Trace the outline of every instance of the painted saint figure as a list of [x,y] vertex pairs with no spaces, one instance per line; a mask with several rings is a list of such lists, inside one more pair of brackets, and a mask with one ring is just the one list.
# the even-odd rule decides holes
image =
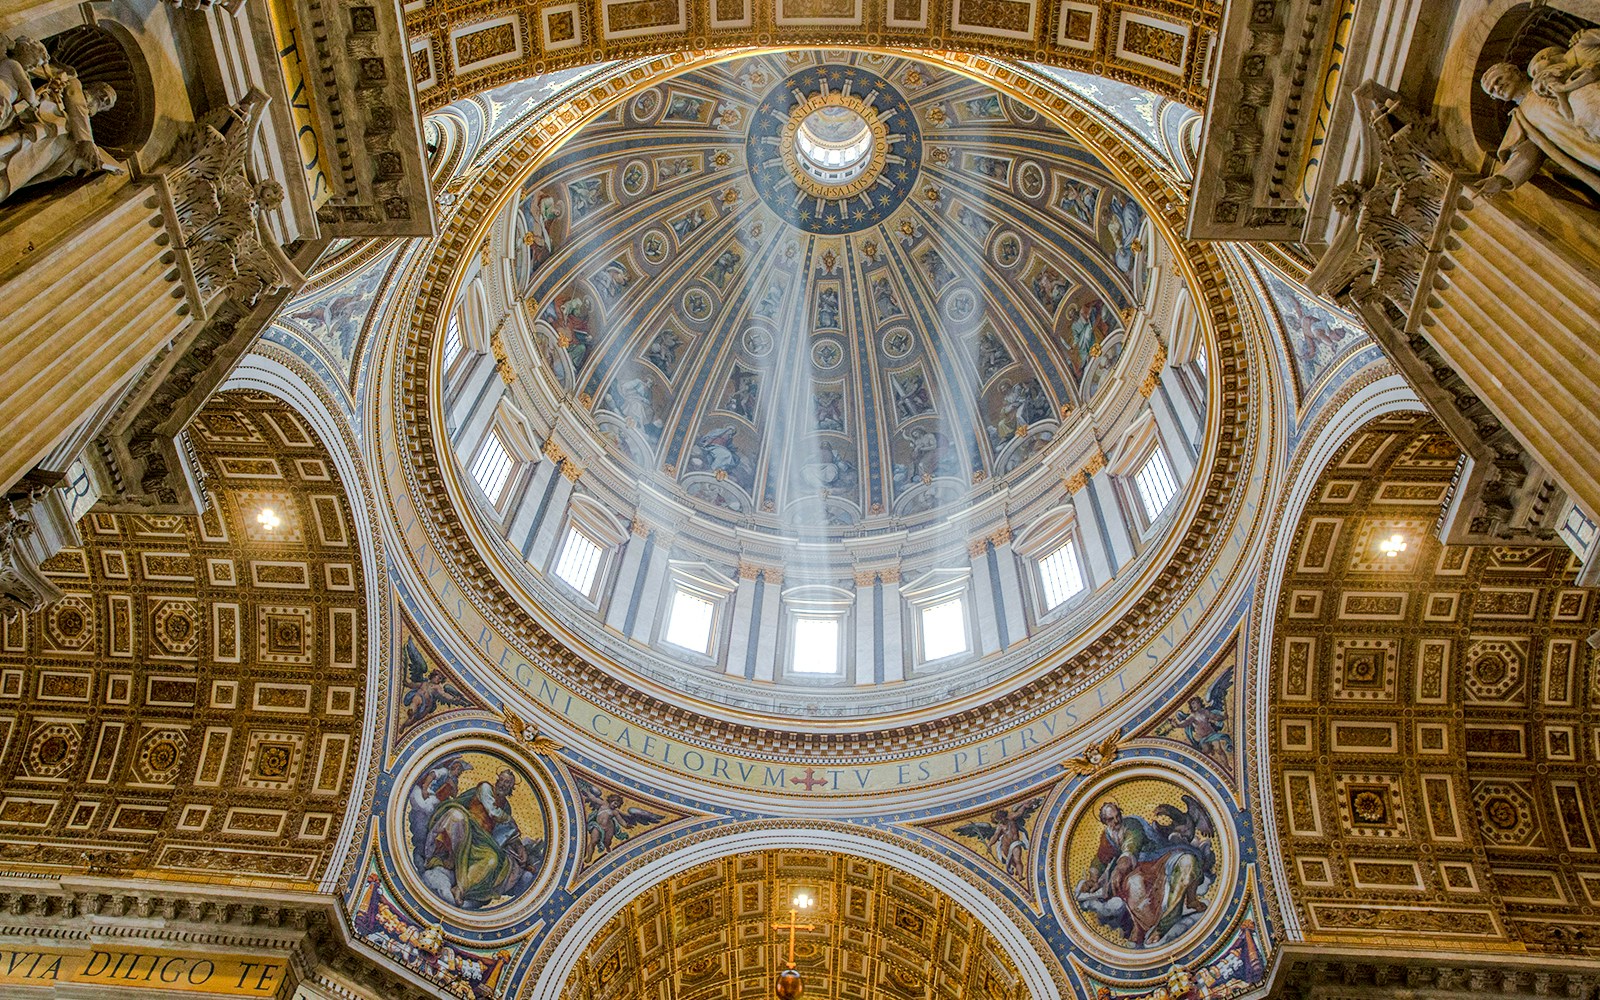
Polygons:
[[458,756],[430,769],[415,783],[409,794],[413,860],[424,884],[441,900],[466,909],[482,909],[516,898],[531,886],[544,859],[545,841],[525,835],[512,813],[511,801],[517,790],[517,776],[510,768],[500,769],[493,782],[482,781],[457,793],[454,782],[472,766]]
[[1201,896],[1208,890],[1215,876],[1215,854],[1209,842],[1214,833],[1210,818],[1196,799],[1184,794],[1185,812],[1170,806],[1156,810],[1161,817],[1181,816],[1183,824],[1170,823],[1164,827],[1138,816],[1125,816],[1117,800],[1107,799],[1099,806],[1098,817],[1103,829],[1096,855],[1075,889],[1078,906],[1096,916],[1105,925],[1126,937],[1134,948],[1153,947],[1186,931],[1206,908]]

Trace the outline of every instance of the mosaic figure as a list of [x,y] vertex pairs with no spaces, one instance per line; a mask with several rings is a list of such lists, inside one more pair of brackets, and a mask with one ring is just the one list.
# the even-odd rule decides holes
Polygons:
[[1009,350],[999,336],[992,329],[985,329],[980,335],[978,347],[980,382],[987,382],[992,376],[1013,363],[1013,358]]
[[1099,191],[1092,186],[1075,179],[1068,178],[1063,181],[1057,206],[1062,212],[1086,225],[1093,225]]
[[401,703],[407,714],[405,725],[413,725],[432,715],[453,708],[465,707],[472,704],[471,700],[459,690],[442,669],[429,663],[413,637],[407,634],[401,648],[401,656],[405,670],[404,690],[401,696]]
[[1013,878],[1025,885],[1028,881],[1031,841],[1026,825],[1028,820],[1043,804],[1044,796],[1037,796],[1013,807],[999,806],[993,811],[989,821],[976,820],[955,828],[953,832],[959,836],[982,841],[989,855]]
[[819,290],[817,298],[816,323],[816,328],[839,329],[839,293],[836,288],[828,287]]
[[1139,235],[1144,225],[1145,213],[1133,196],[1121,191],[1113,191],[1108,200],[1108,217],[1107,222],[1114,262],[1119,271],[1132,280],[1135,274],[1139,253],[1144,249]]
[[1180,794],[1181,808],[1165,801],[1154,805],[1150,817],[1125,815],[1119,799],[1108,797],[1100,802],[1094,815],[1102,828],[1098,843],[1073,892],[1080,910],[1135,949],[1146,949],[1176,938],[1189,929],[1208,908],[1203,898],[1213,886],[1217,864],[1213,842],[1216,832],[1211,818],[1197,798],[1185,792]]
[[842,393],[834,391],[816,392],[812,398],[816,430],[844,431],[844,410]]
[[1230,666],[1208,688],[1205,697],[1193,696],[1188,699],[1187,710],[1179,710],[1171,720],[1175,726],[1182,728],[1191,746],[1226,767],[1230,764],[1234,747],[1231,735],[1227,731],[1228,699],[1236,669]]
[[[546,850],[544,820],[538,806],[529,807],[535,793],[523,789],[516,770],[494,755],[479,752],[448,755],[426,769],[407,792],[411,858],[416,872],[428,889],[443,902],[468,910],[496,907],[519,897],[530,888],[542,866]],[[479,781],[464,780],[469,774],[483,776]]]
[[722,403],[723,408],[747,420],[754,420],[760,392],[761,384],[760,375],[735,366],[728,383],[727,394]]
[[872,279],[871,290],[877,316],[881,319],[903,315],[903,310],[896,299],[889,278],[880,275]]
[[605,199],[604,176],[596,175],[568,183],[568,193],[573,219],[581,219],[602,204]]
[[897,414],[903,421],[933,411],[933,406],[930,392],[923,374],[919,369],[895,375],[890,377]]
[[1070,283],[1055,269],[1047,265],[1041,266],[1031,282],[1031,291],[1046,313],[1053,316],[1071,289]]
[[685,342],[681,335],[669,327],[657,334],[646,348],[644,358],[670,380],[674,377]]
[[631,827],[661,822],[666,816],[635,806],[627,806],[624,797],[615,791],[605,792],[592,784],[579,780],[579,788],[586,809],[584,863],[589,864],[629,839]]

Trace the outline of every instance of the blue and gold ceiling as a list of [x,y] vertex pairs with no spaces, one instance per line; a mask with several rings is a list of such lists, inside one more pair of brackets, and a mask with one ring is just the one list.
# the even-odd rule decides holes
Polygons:
[[[590,413],[600,434],[631,470],[728,520],[852,532],[889,521],[917,524],[937,519],[977,491],[1020,474],[1100,387],[1122,353],[1124,321],[1143,288],[1144,211],[1103,164],[1078,141],[1031,109],[948,69],[880,54],[803,51],[743,58],[692,71],[639,94],[586,126],[525,181],[513,211],[517,282],[551,378]],[[852,183],[819,187],[796,166],[795,128],[815,109],[870,124],[873,142]]]

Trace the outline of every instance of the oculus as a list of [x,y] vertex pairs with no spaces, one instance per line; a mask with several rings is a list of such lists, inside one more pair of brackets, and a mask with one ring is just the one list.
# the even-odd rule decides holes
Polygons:
[[921,134],[906,99],[888,81],[858,66],[833,64],[807,68],[791,74],[767,93],[752,116],[746,142],[746,160],[754,186],[767,205],[794,226],[809,233],[830,234],[856,232],[880,223],[905,201],[920,172]]

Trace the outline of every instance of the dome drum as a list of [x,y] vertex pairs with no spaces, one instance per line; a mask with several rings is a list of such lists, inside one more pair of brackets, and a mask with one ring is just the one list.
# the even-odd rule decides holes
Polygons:
[[[503,563],[580,644],[681,696],[782,715],[844,718],[935,703],[1030,668],[1116,604],[1151,560],[1193,469],[1207,403],[1186,384],[1155,392],[1167,351],[1157,331],[1199,321],[1169,286],[1182,282],[1133,197],[1072,138],[976,82],[910,59],[794,53],[734,60],[638,94],[584,129],[528,178],[492,234],[511,266],[468,271],[467,291],[513,305],[491,351],[499,377],[451,378],[452,442],[469,481],[492,443],[515,467],[480,503]],[[1012,537],[1044,522],[1068,525],[1051,551],[1016,552]],[[1165,478],[1154,503],[1133,480],[1158,452]],[[830,190],[808,168],[860,175]],[[865,702],[852,691],[893,683]],[[602,531],[584,511],[610,512]]]

